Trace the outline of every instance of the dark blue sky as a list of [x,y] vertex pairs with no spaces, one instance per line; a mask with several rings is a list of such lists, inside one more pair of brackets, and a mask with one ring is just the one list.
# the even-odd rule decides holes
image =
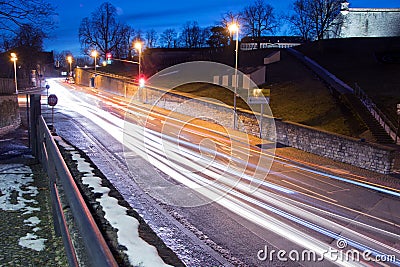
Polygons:
[[[242,9],[253,2],[253,0],[206,0],[199,1],[187,0],[154,0],[144,1],[122,0],[108,0],[117,8],[121,20],[126,22],[135,29],[141,29],[143,32],[149,29],[154,29],[159,33],[168,28],[174,28],[178,33],[183,24],[188,21],[197,21],[202,27],[213,25],[221,19],[221,15],[228,11],[238,11]],[[74,54],[80,54],[80,47],[78,37],[78,29],[81,21],[84,17],[88,17],[103,1],[88,0],[84,1],[80,0],[52,0],[51,2],[56,6],[58,27],[51,39],[45,42],[45,49],[58,51],[69,50]],[[387,7],[389,8],[400,7],[400,0],[348,0],[352,7]],[[289,12],[291,4],[294,0],[266,0],[266,2],[273,6],[277,14],[281,14]],[[283,28],[279,34],[290,34]]]

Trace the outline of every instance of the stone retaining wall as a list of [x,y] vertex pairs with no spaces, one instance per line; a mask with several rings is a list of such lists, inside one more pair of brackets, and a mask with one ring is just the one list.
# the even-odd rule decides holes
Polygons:
[[[274,118],[265,116],[263,119],[263,138],[278,143],[332,159],[336,161],[347,163],[362,168],[385,174],[390,173],[393,167],[394,162],[395,150],[384,146],[360,141],[360,140],[324,131],[303,125],[291,122],[279,120]],[[233,128],[233,111],[232,107],[221,103],[216,103],[203,98],[193,98],[193,95],[167,92],[148,88],[144,90],[139,90],[139,94],[133,95],[138,90],[137,86],[130,84],[131,88],[128,95],[136,101],[144,101],[144,95],[146,95],[146,103],[177,112],[188,116],[210,120],[229,128]],[[257,120],[259,114],[254,115],[244,110],[238,109],[238,121],[239,130],[259,137],[259,126]],[[107,77],[99,77],[99,88],[124,96],[124,87],[120,86],[121,81]],[[107,88],[103,87],[105,85],[109,86]],[[123,82],[125,87],[127,83]]]
[[281,121],[275,121],[277,133],[277,141],[285,145],[335,160],[380,173],[389,174],[393,167],[394,162],[395,150],[391,148],[375,144],[360,141],[360,140],[320,130],[291,122]]
[[16,95],[10,95],[6,96],[0,96],[0,135],[3,135],[17,128],[21,123],[21,119],[19,113],[18,100]]
[[[376,144],[364,142],[358,139],[353,138],[321,130],[311,127],[291,122],[263,116],[263,138],[272,141],[341,162],[380,173],[387,174],[391,172],[394,163],[395,149]],[[151,104],[193,117],[203,118],[211,118],[221,125],[231,128],[233,127],[233,115],[232,107],[221,104],[216,104],[200,98],[191,98],[187,95],[182,95],[171,93],[166,94],[160,98],[160,93],[153,93],[149,90],[148,96],[150,103],[156,95],[160,100]],[[259,113],[255,116],[244,110],[238,109],[239,120],[239,130],[251,134],[255,136],[259,136],[259,126],[257,120]]]
[[124,96],[130,97],[136,93],[139,88],[131,82],[120,79],[113,77],[109,77],[100,75],[94,76],[94,72],[90,72],[80,68],[75,68],[75,82],[82,85],[91,87],[91,79],[94,78],[94,84],[95,89],[98,89],[107,91]]

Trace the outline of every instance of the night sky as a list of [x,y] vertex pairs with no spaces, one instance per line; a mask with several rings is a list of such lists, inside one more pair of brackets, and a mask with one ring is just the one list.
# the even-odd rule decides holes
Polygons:
[[[156,0],[144,1],[122,0],[110,0],[109,2],[117,8],[121,21],[124,21],[135,29],[140,29],[144,32],[149,29],[154,29],[159,34],[167,28],[173,28],[179,33],[182,26],[186,21],[197,21],[201,27],[210,26],[219,22],[222,15],[228,11],[237,11],[241,10],[246,6],[254,2],[251,0],[204,0],[200,1],[184,0],[171,0],[167,1]],[[56,7],[58,28],[55,31],[51,39],[45,41],[45,49],[49,51],[54,50],[59,52],[63,50],[69,50],[74,54],[80,54],[80,46],[78,38],[78,31],[81,20],[85,17],[90,16],[93,11],[101,5],[102,1],[86,0],[88,1],[72,0],[52,0],[51,3]],[[372,7],[383,8],[381,7],[393,8],[400,7],[400,0],[348,0],[350,3],[350,7]],[[273,6],[277,15],[288,13],[294,0],[266,0],[266,2]],[[284,26],[277,34],[286,35],[290,34]]]

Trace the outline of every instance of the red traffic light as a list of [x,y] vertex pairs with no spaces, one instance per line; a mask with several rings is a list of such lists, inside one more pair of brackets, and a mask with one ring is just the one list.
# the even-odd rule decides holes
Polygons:
[[110,53],[106,53],[106,59],[109,60],[112,58],[112,54],[109,52]]

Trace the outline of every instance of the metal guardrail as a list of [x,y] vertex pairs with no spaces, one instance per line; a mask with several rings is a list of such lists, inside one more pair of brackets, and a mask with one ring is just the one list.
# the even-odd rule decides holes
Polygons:
[[50,184],[51,196],[55,215],[58,223],[55,227],[62,235],[65,248],[70,266],[79,266],[75,251],[72,245],[72,241],[69,235],[67,223],[66,223],[60,200],[58,195],[57,184],[61,184],[72,213],[85,247],[85,251],[92,266],[106,267],[111,266],[118,266],[112,254],[82,197],[66,164],[64,161],[51,133],[46,124],[44,119],[41,115],[38,120],[38,136],[37,141],[39,153],[38,157],[48,174]]
[[[396,140],[397,131],[397,128],[393,123],[376,105],[368,96],[356,82],[354,92],[355,96],[357,96],[372,115],[379,123],[389,135],[393,140]],[[397,138],[398,141],[400,139],[398,138]]]

